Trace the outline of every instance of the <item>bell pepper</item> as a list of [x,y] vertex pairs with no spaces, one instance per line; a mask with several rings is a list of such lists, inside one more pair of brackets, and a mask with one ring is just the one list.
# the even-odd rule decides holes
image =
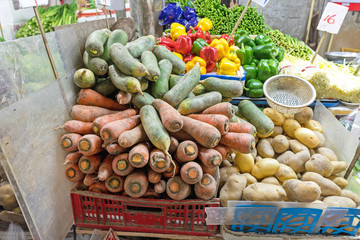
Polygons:
[[211,72],[216,68],[216,64],[218,60],[218,52],[216,48],[210,47],[203,47],[200,52],[200,57],[206,61],[206,70],[207,72]]
[[[229,37],[229,35],[225,34],[221,35],[220,38],[222,38],[226,40],[227,41]],[[234,39],[233,36],[229,42],[229,45],[234,45]]]
[[247,97],[254,97],[258,98],[263,96],[264,95],[263,90],[263,83],[260,81],[256,79],[251,79],[247,81],[246,82],[244,89]]
[[250,65],[257,67],[259,63],[259,60],[257,59],[252,59]]
[[196,39],[201,38],[205,40],[205,36],[203,31],[198,27],[190,27],[190,29],[187,33],[188,35],[192,40],[193,43]]
[[257,79],[263,82],[264,82],[269,78],[273,76],[278,74],[278,61],[273,59],[261,59],[258,65],[258,77]]
[[253,47],[253,54],[254,58],[261,60],[262,59],[275,59],[278,54],[278,49],[273,42],[268,44],[266,44]]
[[172,39],[164,37],[160,37],[159,39],[158,37],[157,44],[157,45],[161,45],[167,47],[170,51],[174,51],[173,50],[175,47],[175,43]]
[[240,49],[236,46],[234,45],[229,47],[229,52],[232,53],[236,53],[237,49],[238,50]]
[[182,60],[183,60],[183,56],[179,53],[177,52],[173,52],[173,54],[174,54]]
[[197,57],[195,57],[190,61],[186,63],[186,70],[187,72],[191,70],[195,65],[197,63],[199,63],[200,67],[200,74],[206,74],[206,62],[205,60],[201,58],[196,56]]
[[235,63],[226,58],[221,59],[221,60],[219,64],[219,68],[217,72],[218,74],[223,75],[237,75],[237,67]]
[[179,36],[183,35],[187,35],[186,33],[185,26],[181,24],[177,23],[172,23],[171,25],[170,32],[170,36],[172,40],[176,41]]
[[211,20],[208,18],[203,18],[198,22],[197,26],[201,28],[203,31],[207,32],[211,29],[213,25]]
[[271,38],[269,36],[262,34],[258,34],[255,39],[256,46],[257,45],[262,45],[266,44],[271,43],[273,42]]
[[204,32],[205,37],[205,41],[209,44],[211,43],[211,36],[209,32]]
[[237,67],[237,71],[239,69],[241,65],[241,61],[240,60],[235,53],[228,53],[225,58],[226,58],[235,63]]
[[237,42],[237,41],[241,36],[245,35],[249,35],[249,33],[245,30],[238,30],[240,31],[236,31],[236,33],[234,35],[234,43]]
[[210,47],[215,47],[218,51],[218,59],[221,59],[227,55],[229,51],[229,46],[226,40],[224,39],[215,39],[211,42]]
[[256,79],[257,79],[258,73],[258,68],[257,66],[247,65],[243,65],[243,67],[246,72],[246,76],[245,80]]
[[196,39],[193,43],[193,45],[191,50],[194,54],[198,56],[200,55],[200,51],[203,47],[207,47],[209,46],[207,42],[203,39],[201,38]]
[[191,52],[192,46],[192,40],[189,36],[185,35],[180,35],[182,36],[179,36],[176,42],[175,47],[176,52],[180,53],[181,54],[186,54]]
[[252,59],[253,55],[253,51],[251,47],[250,46],[246,46],[246,48],[242,43],[242,47],[238,50],[237,49],[236,53],[240,60],[242,65],[247,65],[251,64]]
[[191,52],[190,53],[185,55],[183,61],[186,63],[192,60],[196,55]]
[[280,63],[283,59],[285,54],[285,50],[283,48],[279,47],[278,48],[278,55],[276,57],[276,61],[277,59]]
[[235,39],[235,45],[240,48],[242,47],[242,45],[243,43],[245,47],[246,46],[255,47],[255,43],[254,42],[249,36],[250,35],[243,35],[239,37],[240,38]]

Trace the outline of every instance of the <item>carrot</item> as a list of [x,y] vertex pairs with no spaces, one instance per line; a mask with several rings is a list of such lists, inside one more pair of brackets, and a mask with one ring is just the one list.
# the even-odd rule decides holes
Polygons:
[[191,141],[195,141],[195,139],[187,133],[186,133],[183,129],[177,132],[170,132],[170,135],[180,141],[191,140]]
[[191,114],[186,117],[188,117],[207,123],[215,127],[219,130],[220,134],[223,135],[227,132],[229,131],[229,120],[226,116],[218,114]]
[[77,182],[76,182],[73,187],[73,189],[80,191],[84,191],[88,190],[88,186],[87,186],[81,181]]
[[159,182],[154,185],[154,190],[155,192],[160,194],[165,192],[166,188],[166,182],[164,180],[160,180]]
[[229,132],[243,133],[247,133],[255,136],[256,132],[256,128],[251,124],[246,122],[231,122],[229,125]]
[[198,148],[196,144],[192,141],[187,140],[180,143],[177,149],[175,158],[181,163],[183,163],[195,160],[198,155]]
[[202,169],[204,174],[206,173],[207,174],[211,174],[209,175],[215,176],[216,172],[219,167],[208,167],[203,164],[201,162],[199,163]]
[[188,162],[181,167],[180,174],[183,181],[188,184],[194,184],[200,181],[203,175],[203,172],[201,167],[198,163],[194,162]]
[[217,151],[221,154],[222,158],[222,162],[223,161],[230,157],[230,156],[233,152],[230,148],[221,144],[218,144],[217,146],[213,148],[213,149]]
[[237,133],[229,132],[224,135],[223,135],[221,140],[220,143],[244,154],[251,153],[255,147],[255,138],[253,135],[245,133]]
[[174,173],[174,166],[171,164],[168,169],[164,172],[161,174],[166,178],[170,178],[174,176],[172,175],[179,175],[180,171],[180,168],[178,162],[173,160],[174,163],[176,167]]
[[118,155],[113,159],[112,164],[112,169],[117,175],[122,176],[126,176],[134,170],[134,167],[129,163],[128,158],[128,153],[123,153]]
[[147,190],[144,194],[143,196],[142,194],[142,198],[159,198],[160,196],[160,194],[156,192],[155,191],[154,187],[153,187],[149,185]]
[[102,139],[106,142],[111,143],[117,140],[122,133],[135,127],[140,124],[140,117],[141,116],[137,115],[135,116],[131,116],[131,117],[120,120],[114,121],[107,124],[102,128],[101,127],[100,135]]
[[100,182],[95,182],[89,187],[89,191],[91,192],[104,193],[108,193],[108,191],[106,187],[104,182],[102,181],[98,181]]
[[92,123],[90,122],[86,122],[75,120],[70,120],[66,122],[65,123],[62,127],[65,131],[72,133],[85,134],[89,134],[93,133],[92,128]]
[[105,181],[112,173],[113,172],[112,167],[112,162],[115,156],[108,154],[103,161],[100,166],[98,170],[98,172],[97,179],[101,181]]
[[203,146],[208,148],[212,148],[216,146],[219,142],[221,138],[221,135],[219,131],[213,126],[207,123],[202,122],[188,117],[183,116],[184,123],[183,130],[194,138],[197,142]]
[[86,156],[90,156],[98,153],[102,151],[103,150],[102,143],[103,143],[102,139],[98,136],[94,134],[88,134],[81,137],[78,143],[78,148],[81,153]]
[[183,126],[183,122],[181,114],[175,109],[165,101],[159,99],[155,99],[152,103],[153,107],[157,110],[160,116],[162,122],[165,128],[170,132],[176,132],[180,130]]
[[92,129],[95,134],[99,134],[102,127],[108,123],[126,118],[136,115],[138,112],[138,110],[134,109],[128,109],[126,110],[112,114],[99,117],[94,120],[92,124]]
[[80,158],[82,155],[78,150],[77,152],[73,152],[68,154],[67,155],[64,161],[64,165],[71,165],[77,163]]
[[126,149],[121,147],[118,143],[110,143],[112,144],[108,144],[106,147],[107,152],[113,155],[120,155],[118,154],[122,153],[126,151]]
[[219,103],[206,109],[201,113],[206,114],[219,114],[224,115],[229,119],[230,119],[235,115],[235,111],[231,103],[225,102],[221,102],[223,103]]
[[142,171],[138,169],[136,170],[126,177],[124,185],[124,189],[125,191],[129,196],[138,198],[144,195],[148,188],[149,183],[146,174]]
[[95,120],[97,118],[101,116],[112,114],[116,113],[116,111],[109,110],[104,108],[94,106],[74,105],[72,108],[70,116],[75,120],[77,120],[85,122],[91,122]]
[[175,153],[178,147],[179,143],[177,139],[173,137],[170,137],[170,142],[169,153],[171,154]]
[[219,166],[220,165],[222,161],[222,157],[220,153],[214,149],[200,148],[198,157],[199,159],[205,166],[210,168]]
[[205,200],[209,200],[213,198],[216,191],[216,182],[214,178],[209,174],[204,174],[202,178],[199,182],[195,184],[194,189],[195,195],[199,198]]
[[89,156],[85,156],[85,155],[81,157],[78,163],[79,169],[85,174],[90,174],[95,173],[98,169],[101,163],[101,155],[97,154],[95,155]]
[[141,143],[137,145],[130,150],[128,160],[129,158],[129,162],[133,167],[138,168],[144,167],[148,162],[149,160],[149,149],[150,147],[148,143]]
[[125,131],[119,136],[118,141],[119,145],[124,148],[128,148],[136,144],[142,142],[147,141],[149,140],[146,134],[142,125],[143,124],[141,124],[131,130]]
[[108,178],[106,179],[105,184],[106,188],[111,192],[113,193],[117,193],[123,191],[124,189],[124,185],[125,177],[119,176],[115,174],[113,174]]
[[120,91],[119,92],[116,96],[117,102],[120,104],[128,104],[130,103],[132,98],[132,94],[126,92]]
[[64,135],[63,135],[60,140],[61,145],[63,149],[67,152],[73,152],[78,151],[78,143],[81,137],[82,136],[76,133],[69,133]]
[[158,173],[150,169],[148,169],[148,180],[149,182],[154,184],[159,182],[161,180],[162,174],[160,173]]
[[72,182],[77,182],[82,181],[85,176],[85,174],[81,172],[77,164],[72,164],[74,165],[67,166],[65,169],[65,175],[68,180]]
[[90,186],[95,182],[96,174],[86,174],[84,180],[83,178],[83,182],[86,186]]
[[82,105],[91,106],[95,106],[105,108],[110,110],[114,110],[121,111],[126,109],[129,107],[126,105],[121,105],[116,101],[106,97],[91,89],[81,89],[78,95],[77,102],[78,104]]
[[176,176],[171,178],[167,181],[166,190],[167,195],[172,199],[177,200],[182,200],[186,198],[190,195],[191,191],[191,189],[190,185],[186,183],[182,180],[180,176]]
[[149,164],[152,170],[159,173],[165,172],[168,169],[170,165],[170,159],[162,150],[158,149],[152,149],[150,155],[150,160]]

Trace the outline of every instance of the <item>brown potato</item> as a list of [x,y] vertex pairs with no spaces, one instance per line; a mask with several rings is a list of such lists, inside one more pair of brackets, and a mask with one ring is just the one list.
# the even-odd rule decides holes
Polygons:
[[297,179],[297,175],[296,174],[292,168],[284,164],[280,164],[280,166],[275,176],[279,181],[284,182],[289,179]]
[[283,135],[278,135],[272,140],[271,144],[273,148],[276,153],[282,153],[288,150],[289,148],[289,142],[287,138]]
[[283,153],[276,158],[276,160],[280,163],[288,165],[288,160],[295,155],[292,151],[287,151]]
[[222,187],[230,176],[235,173],[239,173],[239,171],[238,167],[230,166],[232,167],[226,167],[220,168],[220,179],[219,186]]
[[270,158],[265,158],[257,162],[251,172],[251,173],[255,178],[260,179],[270,176],[271,176],[275,175],[278,170],[280,166],[278,161],[274,159]]
[[274,177],[267,177],[263,179],[262,178],[261,183],[267,183],[276,185],[280,186],[280,184],[278,180]]
[[317,147],[320,148],[325,146],[325,139],[324,135],[320,132],[318,131],[314,131],[314,133],[318,136],[319,140],[319,143]]
[[283,133],[283,128],[280,126],[275,126],[274,128],[273,135],[272,133],[271,137],[275,137],[279,135],[282,135]]
[[243,173],[245,174],[241,174],[247,178],[247,182],[246,186],[253,184],[257,182],[257,179],[249,173]]
[[288,113],[284,113],[286,114],[283,114],[286,119],[294,119],[294,114]]
[[313,111],[310,107],[306,107],[304,108],[299,112],[295,114],[294,115],[295,120],[297,120],[300,124],[304,124],[313,118]]
[[303,174],[301,180],[304,181],[312,181],[316,183],[320,186],[321,190],[321,195],[324,196],[338,196],[341,194],[341,190],[339,186],[338,186],[333,182],[329,179],[325,178],[319,174],[314,172],[307,172]]
[[334,176],[330,176],[329,179],[331,180],[342,189],[346,188],[348,185],[348,181],[344,178],[339,176],[333,175]]
[[310,158],[310,154],[308,150],[304,151],[302,151],[297,153],[292,157],[289,159],[288,160],[288,164],[296,173],[300,173],[305,171],[305,164],[309,159]]
[[345,190],[345,189],[341,191],[341,195],[340,196],[349,198],[353,200],[356,204],[357,206],[360,205],[360,196],[353,192],[349,190]]
[[328,207],[332,207],[349,208],[356,208],[356,203],[351,199],[347,197],[339,196],[331,196],[324,198],[323,202],[328,204]]
[[303,144],[297,140],[295,139],[291,140],[289,140],[289,145],[291,150],[295,153],[301,152],[304,151],[309,151],[307,147]]
[[258,155],[259,155],[264,158],[270,158],[274,157],[275,152],[274,151],[271,145],[268,140],[264,139],[261,139],[257,145],[257,149]]
[[283,187],[287,194],[287,196],[290,200],[302,202],[311,202],[315,201],[320,197],[321,191],[319,185],[312,181],[301,181],[297,179],[289,179],[291,180],[287,180],[283,183]]
[[329,159],[324,156],[320,154],[313,154],[310,159],[306,162],[305,167],[306,171],[309,172],[315,172],[325,177],[330,177],[333,172],[334,168]]
[[301,125],[296,120],[292,119],[286,119],[282,126],[283,129],[285,133],[289,136],[293,138],[295,138],[295,133],[296,129],[301,128]]
[[319,143],[319,139],[315,133],[311,130],[306,128],[298,128],[297,130],[296,128],[295,135],[296,139],[300,141],[302,143],[307,147],[309,148],[313,148],[317,147]]
[[284,115],[275,110],[276,109],[270,108],[266,108],[262,111],[273,121],[274,125],[280,126],[284,123],[285,119]]
[[320,123],[315,120],[311,120],[307,121],[304,125],[304,127],[310,129],[314,131],[318,131],[322,133],[323,131],[323,129]]
[[332,164],[334,168],[333,173],[334,174],[336,174],[346,170],[348,166],[348,163],[344,161],[331,161],[330,163]]
[[246,187],[243,191],[243,198],[248,201],[284,201],[286,197],[286,193],[284,189],[280,186],[274,185],[275,184],[263,183],[255,183]]
[[220,198],[221,206],[226,207],[228,206],[228,201],[231,200],[240,200],[244,189],[245,189],[247,181],[247,178],[239,173],[233,173],[227,180],[225,184],[221,189],[219,197]]
[[338,159],[336,155],[333,151],[333,150],[330,149],[325,147],[321,147],[317,149],[317,153],[318,153],[326,157],[331,161],[338,161]]

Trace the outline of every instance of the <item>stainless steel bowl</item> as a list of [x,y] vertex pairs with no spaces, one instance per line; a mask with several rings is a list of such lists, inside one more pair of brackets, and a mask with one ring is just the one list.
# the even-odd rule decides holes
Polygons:
[[345,60],[345,63],[348,63],[355,59],[358,55],[358,53],[350,52],[326,52],[325,55],[326,59],[333,62],[342,64]]

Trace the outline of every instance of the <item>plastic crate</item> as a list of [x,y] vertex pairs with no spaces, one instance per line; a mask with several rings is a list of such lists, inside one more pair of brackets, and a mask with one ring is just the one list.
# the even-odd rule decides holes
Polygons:
[[204,236],[210,236],[218,232],[218,226],[207,226],[205,219],[206,218],[205,207],[220,207],[219,199],[214,199],[209,201],[195,200],[184,200],[180,201],[159,199],[147,199],[126,197],[106,194],[94,193],[86,191],[80,191],[72,190],[71,197],[75,226],[80,227],[103,229],[107,229],[111,228],[117,231],[140,232]]

